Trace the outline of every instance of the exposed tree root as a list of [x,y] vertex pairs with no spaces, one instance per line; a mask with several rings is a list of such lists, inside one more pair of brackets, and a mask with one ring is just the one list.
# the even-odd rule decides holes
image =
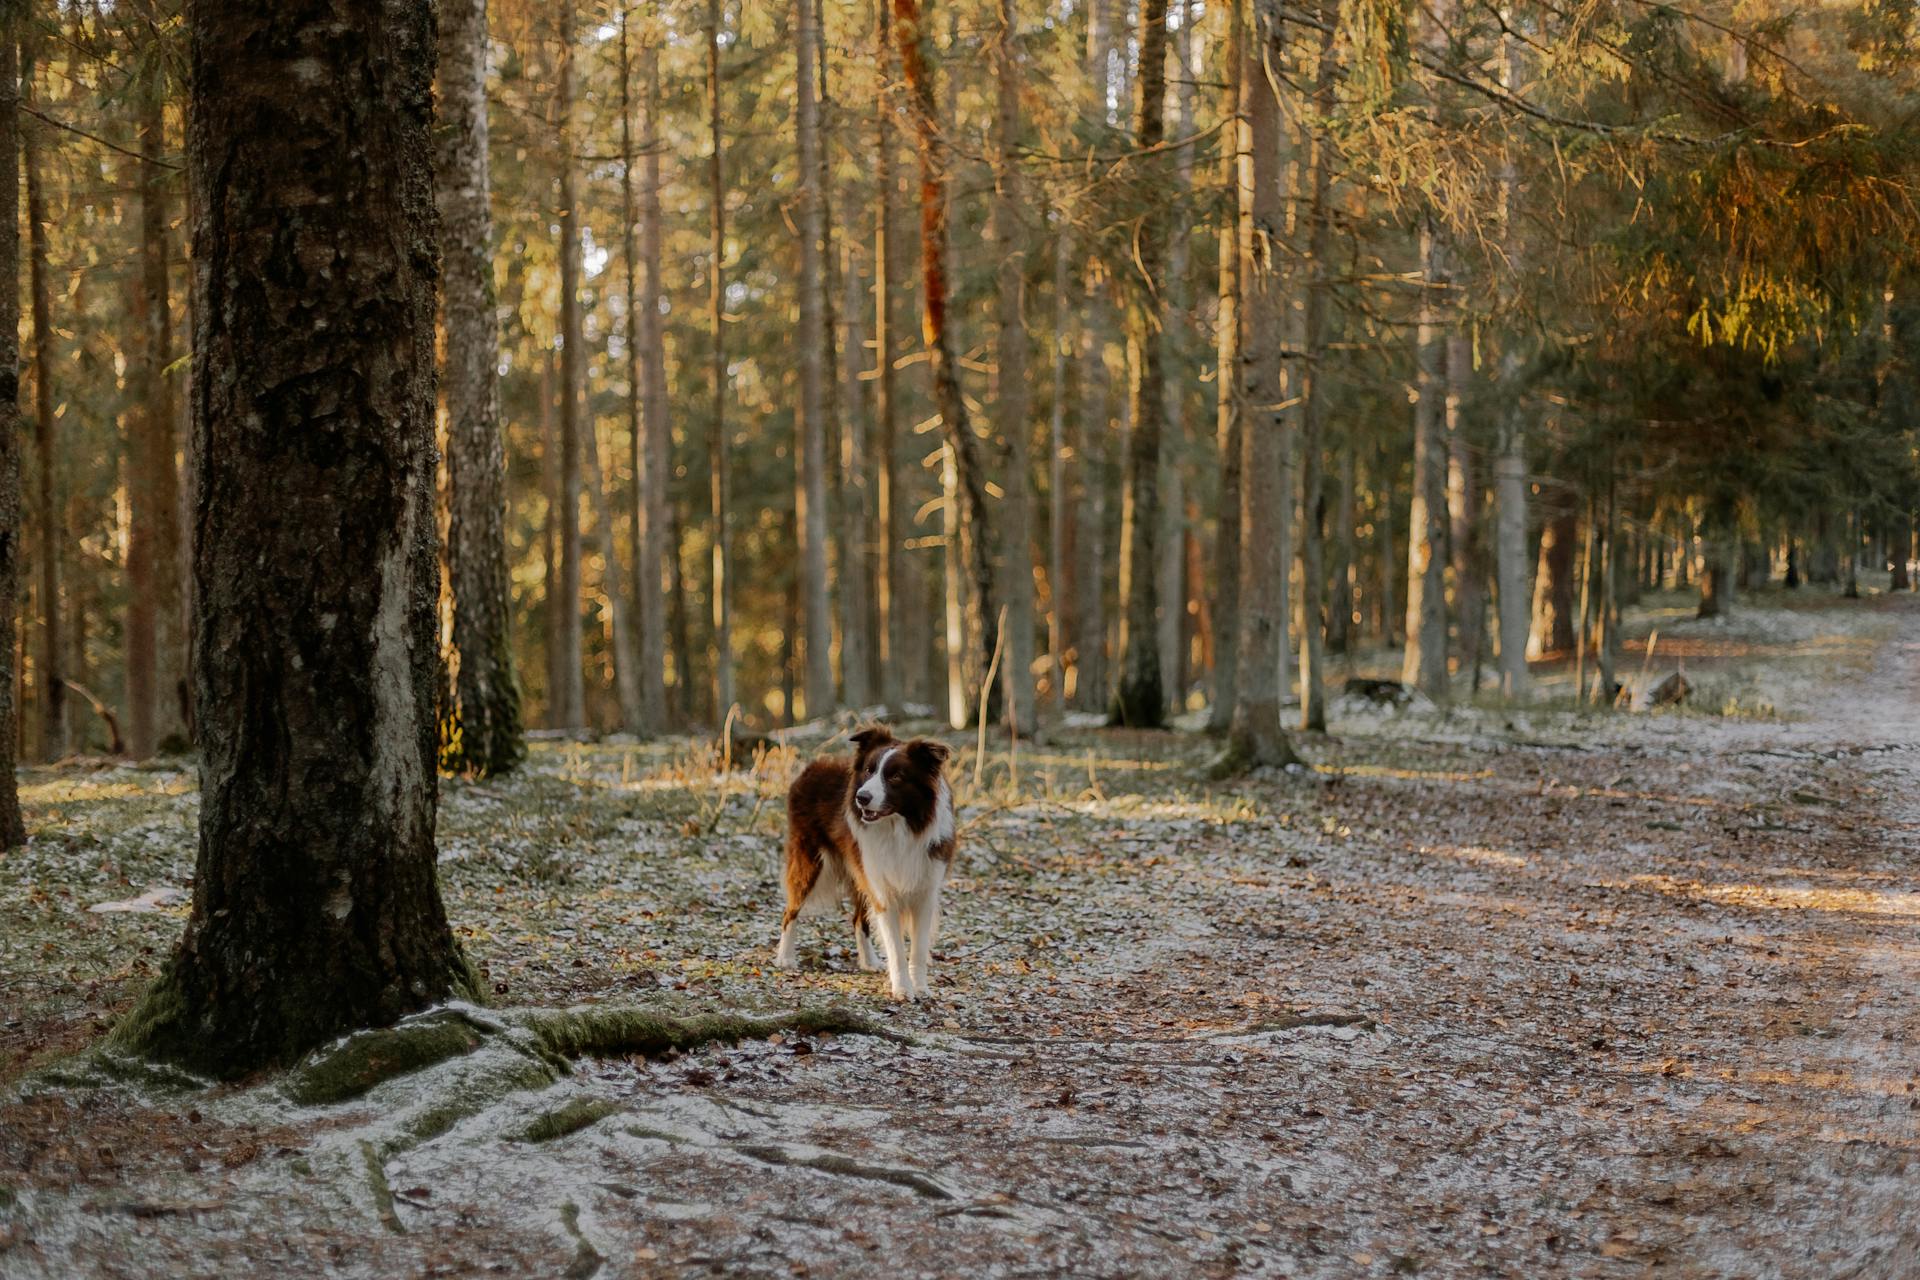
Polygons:
[[584,1056],[654,1055],[677,1049],[683,1051],[716,1042],[730,1044],[780,1033],[854,1033],[901,1040],[866,1019],[838,1007],[798,1010],[792,1014],[766,1018],[726,1014],[706,1014],[678,1017],[645,1010],[607,1006],[585,1006],[562,1011],[532,1010],[519,1016],[547,1049],[568,1059]]
[[610,1100],[587,1097],[579,1097],[571,1100],[558,1107],[537,1115],[517,1136],[521,1141],[533,1143],[545,1142],[561,1138],[585,1128],[623,1109],[619,1104]]
[[832,1153],[801,1157],[774,1145],[740,1144],[733,1149],[752,1158],[772,1165],[807,1168],[843,1176],[882,1182],[907,1188],[928,1199],[951,1200],[955,1198],[952,1192],[933,1179],[914,1170],[862,1164],[846,1156]]

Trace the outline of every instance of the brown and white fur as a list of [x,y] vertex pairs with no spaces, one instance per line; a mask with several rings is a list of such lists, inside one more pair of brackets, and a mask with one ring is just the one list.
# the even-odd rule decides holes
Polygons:
[[794,932],[798,917],[830,913],[842,899],[851,899],[857,956],[862,970],[878,969],[867,938],[872,928],[884,949],[891,996],[899,1001],[928,993],[931,950],[940,925],[940,895],[957,848],[951,787],[941,773],[950,748],[932,739],[897,740],[885,726],[869,726],[852,735],[853,760],[819,760],[809,765],[789,788],[785,870],[787,904],[774,963],[781,968],[797,967]]

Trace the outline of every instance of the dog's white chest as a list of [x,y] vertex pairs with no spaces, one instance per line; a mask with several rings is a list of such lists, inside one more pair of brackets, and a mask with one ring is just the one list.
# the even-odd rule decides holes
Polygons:
[[920,901],[943,881],[948,863],[930,856],[929,850],[935,843],[953,838],[954,818],[950,790],[944,781],[940,782],[934,819],[925,830],[915,835],[903,817],[895,814],[869,824],[850,814],[850,826],[860,850],[863,873],[878,908],[884,908]]

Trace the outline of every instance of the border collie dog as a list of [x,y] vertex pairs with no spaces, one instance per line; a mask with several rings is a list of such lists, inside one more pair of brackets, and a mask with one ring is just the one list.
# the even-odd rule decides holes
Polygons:
[[884,953],[892,998],[903,1000],[928,993],[931,949],[940,924],[940,894],[957,848],[952,792],[941,770],[950,753],[946,744],[930,739],[897,740],[885,726],[868,726],[852,734],[853,760],[815,760],[789,788],[785,873],[787,903],[774,963],[781,968],[796,968],[794,928],[798,917],[832,913],[842,899],[850,899],[857,954],[862,970],[878,969],[867,935],[876,930]]

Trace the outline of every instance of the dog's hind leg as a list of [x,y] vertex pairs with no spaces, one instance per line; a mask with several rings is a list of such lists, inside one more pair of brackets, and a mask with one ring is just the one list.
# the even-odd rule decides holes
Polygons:
[[789,838],[786,863],[786,884],[787,902],[774,959],[775,966],[784,969],[798,968],[795,940],[796,922],[819,877],[822,867],[821,860],[797,841]]

